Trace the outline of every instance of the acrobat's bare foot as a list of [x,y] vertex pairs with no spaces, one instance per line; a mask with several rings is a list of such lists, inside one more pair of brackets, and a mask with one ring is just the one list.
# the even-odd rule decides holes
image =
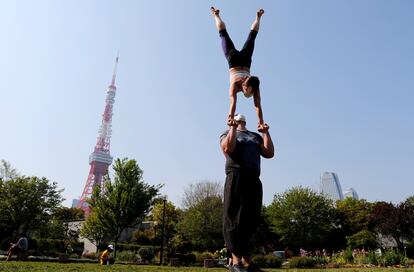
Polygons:
[[215,7],[212,6],[210,9],[211,9],[211,11],[214,16],[219,16],[220,10],[215,8]]
[[257,11],[257,17],[259,20],[264,13],[264,10],[262,9],[261,9]]

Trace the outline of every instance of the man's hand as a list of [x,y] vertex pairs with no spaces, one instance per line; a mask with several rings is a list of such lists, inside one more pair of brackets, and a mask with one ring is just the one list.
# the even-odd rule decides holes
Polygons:
[[262,133],[267,133],[269,129],[269,128],[268,124],[264,123],[265,124],[258,124],[258,131]]
[[233,127],[237,126],[237,123],[234,119],[234,118],[229,117],[227,121],[227,125],[231,127]]

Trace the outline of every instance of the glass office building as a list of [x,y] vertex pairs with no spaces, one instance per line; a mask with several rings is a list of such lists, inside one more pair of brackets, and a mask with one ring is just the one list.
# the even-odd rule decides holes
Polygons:
[[343,200],[344,198],[341,186],[337,174],[332,172],[325,172],[321,174],[320,181],[320,192],[324,194],[330,198],[334,201],[339,200]]
[[345,191],[344,191],[343,195],[344,193],[344,198],[350,197],[357,200],[359,199],[359,197],[357,193],[354,188],[351,188],[349,189]]

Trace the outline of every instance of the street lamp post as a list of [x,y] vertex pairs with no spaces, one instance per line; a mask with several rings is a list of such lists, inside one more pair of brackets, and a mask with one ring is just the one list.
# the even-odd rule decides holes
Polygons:
[[166,195],[163,199],[163,211],[162,224],[161,241],[160,261],[159,265],[161,265],[163,264],[163,260],[164,242],[164,238],[165,220],[165,214],[166,200],[167,202]]

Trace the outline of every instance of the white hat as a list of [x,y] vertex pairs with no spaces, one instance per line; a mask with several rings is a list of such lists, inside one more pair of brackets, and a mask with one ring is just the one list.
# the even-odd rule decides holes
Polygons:
[[108,247],[109,249],[114,250],[114,247],[111,243]]
[[237,121],[241,121],[246,122],[246,119],[244,115],[240,114],[236,114],[234,120]]

